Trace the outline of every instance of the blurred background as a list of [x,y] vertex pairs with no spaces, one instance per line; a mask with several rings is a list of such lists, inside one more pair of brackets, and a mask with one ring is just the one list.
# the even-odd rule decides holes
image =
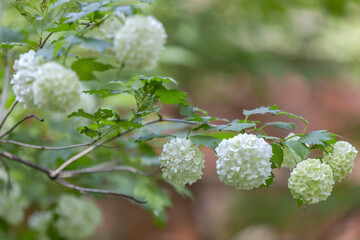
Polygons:
[[[153,15],[164,24],[168,37],[167,45],[155,70],[142,73],[148,75],[170,76],[178,81],[181,89],[188,92],[192,104],[208,111],[210,115],[229,119],[242,118],[242,110],[277,104],[280,108],[304,117],[310,122],[308,131],[325,129],[340,135],[360,150],[360,2],[356,0],[212,0],[155,0],[151,6],[144,8],[145,12]],[[94,239],[109,240],[124,239],[163,240],[215,240],[220,239],[243,240],[304,240],[330,239],[335,240],[351,240],[360,239],[360,164],[357,158],[353,173],[340,183],[336,184],[332,194],[327,201],[307,207],[306,211],[298,208],[287,187],[288,169],[278,170],[271,188],[248,191],[237,191],[221,183],[216,176],[215,154],[210,149],[203,149],[206,157],[206,166],[203,178],[189,188],[194,194],[194,201],[180,196],[168,187],[173,201],[172,207],[167,209],[168,223],[161,227],[154,224],[151,214],[123,199],[110,197],[97,202],[103,211],[103,223]],[[2,17],[3,24],[10,27],[25,24],[18,19]],[[290,132],[269,129],[269,133],[283,138]],[[177,109],[168,107],[163,114],[175,117]],[[300,122],[295,121],[298,127],[300,133],[303,127]],[[123,76],[132,76],[135,72],[129,71]],[[263,121],[272,116],[262,116]],[[15,12],[7,11],[8,17]]]

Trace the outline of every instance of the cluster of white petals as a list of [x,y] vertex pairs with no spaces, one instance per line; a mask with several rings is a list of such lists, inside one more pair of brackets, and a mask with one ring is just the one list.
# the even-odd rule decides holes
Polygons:
[[14,67],[15,72],[11,80],[11,84],[13,84],[12,88],[15,94],[17,101],[23,103],[25,108],[30,108],[35,107],[34,102],[34,96],[33,92],[32,85],[36,78],[36,72],[38,68],[43,60],[41,57],[36,57],[35,54],[36,54],[34,50],[31,50],[28,52],[20,55],[19,59],[15,60]]
[[345,141],[337,141],[333,146],[333,151],[330,153],[326,153],[323,158],[323,162],[329,165],[331,168],[333,172],[335,181],[341,181],[347,174],[351,172],[353,167],[354,167],[354,161],[356,157],[358,152],[354,146],[353,146],[349,143]]
[[[303,160],[301,158],[292,148],[285,146],[283,150],[283,162],[281,166],[284,167],[291,169],[295,167],[295,166]],[[287,141],[296,141],[301,137],[297,136],[295,136],[291,138]],[[290,133],[286,138],[290,138],[289,137],[294,135],[294,133]]]
[[13,180],[10,191],[6,191],[6,185],[8,180],[7,178],[7,174],[4,169],[0,169],[0,180],[3,190],[0,194],[0,217],[4,219],[8,224],[15,226],[19,225],[23,221],[25,213],[26,203],[22,197],[20,187],[17,182]]
[[59,112],[64,112],[70,109],[80,101],[81,86],[77,75],[74,71],[63,66],[55,62],[49,62],[40,66],[37,71],[36,76],[36,80],[33,84],[34,99],[34,103],[37,107],[42,108],[48,110]]
[[245,189],[249,190],[260,186],[265,183],[271,174],[271,164],[270,160],[273,154],[272,152],[272,148],[265,140],[254,135],[244,133],[246,134],[240,134],[228,140],[224,139],[221,142],[215,150],[218,158],[217,162],[217,172],[221,181],[237,189]]
[[323,163],[318,159],[312,159],[310,158],[298,164],[293,170],[288,181],[288,186],[294,198],[301,200],[303,203],[312,204],[322,201],[326,200],[331,194],[333,187],[334,182],[333,173],[329,165]]
[[39,211],[41,212],[36,212],[30,216],[29,220],[28,221],[29,227],[33,230],[42,233],[46,233],[47,230],[53,217],[53,213],[50,211]]
[[91,201],[83,197],[77,197],[70,195],[62,195],[59,200],[58,204],[55,209],[55,213],[56,213],[58,217],[54,225],[58,231],[59,235],[67,239],[75,239],[73,240],[88,239],[95,231],[96,227],[100,224],[101,220],[101,213],[97,206]]
[[204,156],[197,146],[196,146],[188,139],[180,138],[176,138],[172,139],[163,146],[163,150],[159,159],[162,169],[162,176],[168,181],[174,184],[178,184],[182,186],[186,184],[191,184],[195,182],[202,177],[202,168],[204,168]]
[[113,50],[121,63],[130,68],[137,69],[150,69],[155,67],[157,60],[165,45],[167,36],[164,28],[161,22],[151,16],[145,16],[135,15],[126,18],[123,26],[116,33],[113,43]]

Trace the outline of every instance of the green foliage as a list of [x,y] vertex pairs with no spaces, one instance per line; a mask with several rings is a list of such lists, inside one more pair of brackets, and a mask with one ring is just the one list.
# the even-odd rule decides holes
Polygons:
[[330,133],[325,130],[319,130],[307,134],[299,138],[301,139],[297,140],[305,144],[309,144],[324,145],[325,143],[330,141],[331,143],[335,140],[334,138],[334,134]]
[[105,64],[97,62],[95,58],[84,58],[76,61],[71,65],[71,68],[76,72],[80,79],[81,80],[93,80],[97,78],[93,75],[93,71],[104,71],[109,69],[113,67],[109,64]]
[[272,145],[271,143],[273,154],[272,158],[270,160],[272,163],[272,168],[276,168],[276,167],[280,168],[282,164],[284,155],[283,154],[283,150],[281,146],[279,144],[273,143]]
[[212,148],[213,150],[217,147],[220,142],[220,140],[215,137],[203,135],[194,135],[190,137],[190,139],[193,143],[197,145],[201,145]]
[[303,143],[299,140],[297,141],[286,141],[285,144],[289,147],[293,149],[301,158],[302,159],[306,159],[310,154],[311,150]]

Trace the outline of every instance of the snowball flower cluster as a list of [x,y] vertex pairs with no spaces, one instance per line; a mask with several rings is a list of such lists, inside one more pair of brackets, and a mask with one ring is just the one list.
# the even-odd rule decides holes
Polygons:
[[261,186],[271,176],[271,164],[270,160],[273,154],[272,152],[272,148],[265,140],[254,135],[244,133],[246,134],[240,134],[228,140],[224,139],[221,142],[215,150],[218,158],[217,163],[217,172],[221,181],[228,185],[232,186],[237,189],[244,189],[249,190]]
[[165,45],[167,36],[164,28],[161,22],[160,22],[151,16],[146,16],[134,15],[126,18],[123,26],[116,33],[113,43],[114,48],[113,49],[121,63],[130,68],[137,69],[150,69],[155,67],[158,58]]
[[20,55],[19,59],[15,61],[14,66],[15,73],[11,80],[11,84],[13,84],[12,88],[16,96],[16,101],[23,103],[25,108],[30,108],[35,107],[34,102],[34,96],[32,86],[33,83],[36,79],[36,72],[38,68],[43,60],[41,57],[36,57],[34,49],[28,52]]
[[28,221],[29,227],[33,230],[38,232],[45,233],[50,224],[50,223],[53,218],[53,213],[49,211],[39,211],[41,212],[37,212],[31,215]]
[[334,182],[333,173],[329,165],[321,163],[319,159],[312,159],[310,158],[298,164],[293,170],[288,181],[288,186],[294,198],[299,199],[304,203],[311,204],[326,200],[329,195],[330,197]]
[[91,201],[85,198],[81,197],[77,197],[70,195],[64,195],[60,197],[57,207],[55,208],[55,212],[58,216],[58,217],[54,225],[58,231],[59,235],[67,239],[72,239],[76,240],[81,239],[88,239],[94,232],[96,228],[101,222],[101,213],[97,206]]
[[55,62],[48,62],[39,67],[37,71],[37,78],[33,85],[34,99],[35,106],[53,111],[63,112],[70,109],[80,101],[80,93],[81,86],[78,77],[74,71],[70,69],[63,67],[62,65]]
[[174,184],[178,184],[182,186],[186,184],[191,184],[195,182],[202,177],[202,168],[204,168],[204,156],[202,152],[188,139],[180,138],[175,138],[164,144],[162,153],[159,160],[162,168],[162,176],[168,181]]
[[35,57],[35,51],[31,50],[30,51],[20,56],[19,60],[16,60],[14,64],[15,73],[11,81],[16,98],[20,102],[24,103],[24,108],[30,108],[37,107],[52,111],[63,112],[70,109],[80,101],[80,90],[81,88],[79,80],[75,72],[55,62],[49,62],[45,63],[42,57]]
[[351,144],[345,141],[338,141],[333,145],[334,149],[331,153],[325,153],[324,157],[323,158],[323,162],[329,165],[331,168],[333,172],[335,181],[341,181],[347,174],[351,172],[353,167],[354,167],[354,161],[358,152]]
[[17,182],[13,181],[11,188],[9,192],[6,191],[7,178],[7,174],[4,169],[0,169],[0,180],[3,190],[0,194],[0,217],[4,219],[8,224],[15,226],[19,225],[22,221],[24,217],[25,213],[26,203],[22,197],[20,188]]
[[[286,146],[285,147],[283,150],[283,161],[282,166],[291,169],[295,167],[297,163],[301,162],[302,161],[301,157],[291,148]],[[287,141],[296,141],[301,137],[297,136],[295,136],[291,138]],[[288,138],[294,135],[294,133],[290,133],[286,138]]]

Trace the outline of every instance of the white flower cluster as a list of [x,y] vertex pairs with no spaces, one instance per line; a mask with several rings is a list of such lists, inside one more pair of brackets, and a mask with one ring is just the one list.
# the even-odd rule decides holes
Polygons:
[[235,187],[237,189],[245,189],[249,190],[261,186],[270,177],[272,168],[270,160],[273,154],[272,152],[272,148],[264,139],[256,137],[254,134],[240,134],[228,140],[224,139],[221,142],[215,150],[218,158],[217,162],[217,172],[221,181],[228,185]]
[[[295,166],[303,160],[301,158],[292,148],[285,146],[283,150],[283,162],[281,166],[291,169],[295,167]],[[289,141],[296,141],[301,137],[297,136],[293,136],[295,137],[290,138]],[[289,137],[294,135],[294,133],[290,133],[286,138],[289,138]]]
[[70,195],[64,195],[60,197],[57,207],[55,209],[55,213],[59,216],[54,225],[58,231],[61,236],[67,239],[72,239],[76,240],[81,239],[88,239],[94,232],[96,228],[101,222],[101,213],[97,206],[91,201],[85,198],[81,197],[77,197]]
[[150,69],[155,67],[158,58],[164,47],[167,36],[164,28],[161,22],[160,22],[151,16],[146,16],[134,15],[126,18],[124,24],[116,33],[113,43],[114,48],[113,49],[121,63],[130,68],[137,69]]
[[53,213],[49,211],[39,211],[41,212],[36,212],[30,216],[29,220],[28,221],[29,227],[33,230],[38,232],[45,233],[50,224],[50,223],[53,218]]
[[81,88],[79,80],[76,74],[73,70],[64,67],[60,64],[53,62],[43,63],[42,58],[36,57],[34,51],[30,50],[29,52],[21,55],[19,59],[15,61],[14,68],[16,71],[11,81],[16,98],[20,102],[24,103],[24,108],[33,107],[37,107],[52,111],[63,112],[71,108],[80,101],[80,90]]
[[24,104],[24,108],[30,108],[35,107],[34,102],[34,96],[32,86],[33,83],[36,79],[36,72],[38,68],[43,60],[40,58],[35,56],[35,51],[31,49],[28,53],[22,54],[18,60],[15,60],[14,66],[15,73],[11,80],[11,84],[13,84],[12,88],[16,96],[16,100]]
[[288,186],[294,198],[299,199],[304,203],[313,204],[327,199],[330,195],[333,188],[334,181],[333,177],[333,173],[329,165],[321,163],[319,159],[312,159],[310,158],[298,164],[293,170],[288,181]]
[[74,71],[70,69],[63,67],[62,65],[55,62],[48,62],[39,67],[37,71],[37,78],[33,85],[34,97],[34,102],[36,106],[53,111],[62,112],[67,111],[65,110],[70,109],[80,101],[80,93],[81,86],[78,77]]
[[[19,225],[23,221],[25,209],[27,204],[22,197],[20,187],[16,181],[12,181],[12,185],[10,191],[3,190],[0,194],[0,217],[4,219],[8,224],[15,226]],[[0,180],[3,186],[7,181],[7,174],[4,169],[0,169]]]
[[337,141],[333,146],[334,148],[332,152],[330,153],[325,154],[323,158],[323,162],[329,165],[331,168],[333,172],[335,181],[341,181],[347,174],[351,172],[353,167],[354,167],[354,161],[358,152],[350,143],[343,141]]
[[170,182],[174,184],[178,184],[182,186],[186,184],[191,184],[195,182],[202,177],[202,168],[204,168],[204,156],[202,152],[188,139],[180,138],[175,138],[164,144],[162,153],[159,160],[162,168],[162,174],[165,179]]

